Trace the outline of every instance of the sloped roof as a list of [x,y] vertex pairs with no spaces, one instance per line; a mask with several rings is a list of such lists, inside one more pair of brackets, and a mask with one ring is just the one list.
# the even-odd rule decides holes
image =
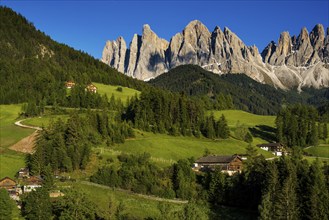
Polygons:
[[31,177],[26,180],[26,181],[28,185],[41,184],[42,182],[42,181],[41,177],[35,176],[31,176]]
[[265,143],[263,144],[259,144],[256,146],[261,147],[275,147],[284,146],[280,143]]
[[236,158],[240,158],[238,159],[242,160],[239,156],[235,155],[231,155],[227,156],[228,155],[223,156],[209,155],[208,156],[202,157],[197,160],[196,159],[196,163],[229,163]]
[[1,179],[0,182],[1,183],[5,181],[5,180],[9,180],[16,183],[16,181],[8,177],[5,177]]

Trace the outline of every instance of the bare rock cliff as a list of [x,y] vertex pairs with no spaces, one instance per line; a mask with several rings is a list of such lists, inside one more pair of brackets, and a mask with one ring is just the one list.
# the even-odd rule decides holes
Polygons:
[[116,41],[108,41],[105,46],[103,52],[102,61],[128,75],[143,80],[148,80],[157,76],[175,67],[185,64],[195,64],[215,73],[221,74],[234,73],[243,73],[256,80],[262,83],[266,83],[282,89],[309,87],[329,87],[329,44],[328,27],[326,35],[323,26],[318,23],[309,34],[305,27],[300,32],[299,36],[290,36],[288,32],[282,32],[280,36],[277,44],[273,41],[269,43],[267,47],[260,54],[256,46],[246,46],[238,36],[226,27],[222,30],[217,26],[211,33],[206,26],[199,21],[195,20],[187,25],[182,32],[177,34],[171,38],[170,42],[160,38],[152,31],[149,25],[144,25],[142,33],[142,36],[135,34],[128,49],[123,38],[119,37]]

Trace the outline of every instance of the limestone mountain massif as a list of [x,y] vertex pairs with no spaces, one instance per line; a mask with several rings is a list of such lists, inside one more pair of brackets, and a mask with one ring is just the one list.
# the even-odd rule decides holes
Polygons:
[[288,32],[282,32],[277,43],[273,41],[260,53],[256,46],[247,46],[243,42],[236,34],[226,27],[222,30],[217,26],[211,33],[206,26],[199,21],[196,20],[189,23],[182,32],[177,34],[171,38],[170,42],[157,36],[151,29],[149,25],[144,25],[142,35],[135,34],[128,48],[124,39],[120,37],[116,40],[107,42],[103,51],[102,61],[121,72],[129,76],[142,80],[148,80],[168,71],[171,69],[184,64],[196,64],[207,70],[211,71],[218,74],[237,73],[244,73],[256,81],[272,85],[277,88],[285,89],[309,87],[320,88],[329,86],[329,27],[326,32],[321,24],[316,25],[310,33],[304,27],[298,36],[290,36]]

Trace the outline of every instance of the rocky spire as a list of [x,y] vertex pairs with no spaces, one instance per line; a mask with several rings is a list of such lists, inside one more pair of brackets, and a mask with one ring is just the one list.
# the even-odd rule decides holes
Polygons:
[[124,72],[125,59],[127,47],[126,49],[126,43],[122,36],[118,37],[116,41],[107,41],[105,47],[103,51],[102,60],[105,64],[106,63],[115,68],[119,71],[122,72]]

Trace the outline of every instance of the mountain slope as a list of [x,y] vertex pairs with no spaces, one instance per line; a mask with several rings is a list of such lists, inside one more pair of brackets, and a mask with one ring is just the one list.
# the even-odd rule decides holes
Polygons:
[[273,42],[260,54],[256,46],[246,46],[238,36],[225,26],[223,32],[218,26],[211,32],[199,21],[196,20],[189,23],[180,34],[178,33],[172,37],[169,43],[165,40],[160,38],[152,31],[148,25],[144,25],[141,37],[135,34],[130,44],[130,48],[127,49],[124,39],[120,37],[115,41],[108,41],[103,51],[102,61],[107,64],[132,77],[143,80],[149,80],[180,65],[189,64],[199,65],[205,69],[219,74],[230,73],[244,73],[251,78],[259,82],[268,84],[278,88],[284,89],[312,87],[316,88],[329,87],[329,38],[328,31],[325,37],[323,25],[316,25],[309,35],[305,27],[299,36],[291,38],[287,32],[283,32],[280,37],[278,45]]
[[22,16],[7,7],[0,7],[0,71],[0,103],[17,103],[29,100],[31,98],[38,100],[45,99],[49,103],[55,101],[60,102],[60,98],[65,97],[65,91],[64,82],[68,80],[73,80],[82,84],[86,84],[92,81],[129,87],[140,89],[146,85],[139,81],[118,73],[116,70],[95,59],[87,54],[73,49],[68,46],[53,41],[50,37],[39,31],[28,21]]
[[307,91],[300,94],[294,91],[289,92],[274,88],[271,86],[259,83],[242,74],[234,74],[218,75],[208,71],[196,65],[183,65],[173,69],[168,72],[161,75],[154,79],[149,81],[149,84],[176,92],[183,92],[188,95],[195,96],[202,96],[206,95],[212,99],[214,95],[222,93],[223,94],[230,94],[237,109],[244,110],[258,114],[275,114],[283,104],[290,103],[311,103],[315,105],[320,105],[329,101],[329,95],[328,98],[326,89],[319,90],[309,89]]

